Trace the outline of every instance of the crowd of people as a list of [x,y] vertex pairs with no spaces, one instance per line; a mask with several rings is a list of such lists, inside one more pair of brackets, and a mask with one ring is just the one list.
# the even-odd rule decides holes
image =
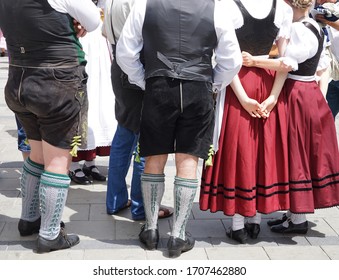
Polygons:
[[[81,241],[76,234],[67,234],[61,220],[71,182],[88,185],[94,180],[107,183],[106,211],[109,216],[129,207],[133,221],[146,220],[139,233],[140,244],[147,250],[156,250],[159,242],[158,219],[172,217],[171,230],[167,245],[168,257],[175,258],[194,247],[195,239],[186,229],[195,196],[199,190],[199,204],[202,211],[221,212],[232,218],[232,225],[226,232],[227,237],[243,244],[250,238],[256,239],[260,233],[262,215],[286,210],[281,218],[267,221],[271,231],[277,233],[306,234],[309,227],[306,217],[317,209],[339,206],[339,153],[334,118],[339,110],[339,74],[333,65],[339,54],[339,3],[334,0],[194,0],[173,1],[161,0],[82,0],[80,6],[76,0],[2,0],[0,4],[0,27],[6,40],[6,51],[9,56],[9,72],[5,92],[6,104],[14,112],[18,127],[18,147],[24,159],[21,181],[22,209],[18,225],[19,235],[26,236],[38,233],[36,252],[43,253],[73,247]],[[173,209],[161,206],[165,186],[165,167],[169,154],[175,154],[176,173],[173,184]],[[95,164],[95,156],[110,156],[107,179]],[[125,177],[133,160],[133,173],[130,192]],[[198,178],[198,159],[203,159],[202,177]],[[273,45],[279,52],[272,57]]]

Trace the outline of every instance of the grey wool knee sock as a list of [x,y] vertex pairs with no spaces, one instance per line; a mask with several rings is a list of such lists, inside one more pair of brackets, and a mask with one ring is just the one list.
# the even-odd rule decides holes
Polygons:
[[36,221],[40,217],[39,200],[39,192],[40,178],[42,173],[44,169],[43,165],[33,162],[30,158],[26,158],[28,159],[24,162],[23,169],[20,184],[21,187],[22,203],[21,219],[27,221],[31,222]]
[[62,174],[58,174],[45,171],[44,172],[41,177],[39,195],[40,199],[41,215],[41,225],[39,235],[46,239],[51,240],[55,239],[58,235],[60,230],[60,223],[63,212],[67,198],[68,190],[70,183],[70,178],[66,175]]
[[165,185],[165,174],[149,174],[143,173],[141,176],[141,187],[144,205],[145,211],[146,220],[146,224],[145,228],[146,230],[151,229],[157,229],[158,215],[161,201],[164,193]]
[[174,186],[174,206],[173,225],[172,229],[171,236],[178,237],[185,240],[185,233],[186,225],[188,221],[190,215],[197,189],[198,185],[198,179],[188,179],[177,177],[175,177]]

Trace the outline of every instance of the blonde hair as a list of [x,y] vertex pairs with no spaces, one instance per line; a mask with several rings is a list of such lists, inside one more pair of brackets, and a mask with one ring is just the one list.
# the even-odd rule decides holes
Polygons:
[[291,5],[292,6],[296,8],[298,8],[305,9],[309,7],[313,4],[314,0],[288,0]]

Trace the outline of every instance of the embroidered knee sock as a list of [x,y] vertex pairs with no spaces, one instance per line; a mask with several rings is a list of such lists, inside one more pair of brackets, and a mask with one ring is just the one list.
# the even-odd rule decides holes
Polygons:
[[193,203],[196,193],[198,185],[198,179],[188,179],[177,177],[175,177],[174,186],[174,205],[173,226],[171,236],[177,237],[185,240],[185,233],[186,225],[190,216]]
[[261,213],[259,213],[257,212],[255,216],[249,218],[246,220],[250,223],[260,224],[261,222]]
[[40,178],[42,173],[44,169],[43,165],[33,162],[30,158],[26,158],[28,159],[24,162],[20,186],[21,186],[22,204],[21,219],[31,222],[36,221],[40,217],[39,200],[39,192]]
[[41,225],[39,235],[46,239],[51,240],[55,239],[58,235],[60,230],[60,223],[62,215],[65,205],[67,197],[68,190],[70,183],[70,178],[66,175],[62,174],[58,174],[44,171],[41,177],[40,186],[40,192],[39,192],[41,212]]
[[236,213],[232,218],[232,230],[234,231],[239,230],[243,228],[244,228],[244,223],[245,219],[244,216],[241,215]]
[[146,223],[145,230],[152,229],[156,229],[157,227],[158,215],[161,201],[164,193],[165,185],[165,174],[147,174],[143,173],[141,176],[141,187],[144,205],[145,211]]

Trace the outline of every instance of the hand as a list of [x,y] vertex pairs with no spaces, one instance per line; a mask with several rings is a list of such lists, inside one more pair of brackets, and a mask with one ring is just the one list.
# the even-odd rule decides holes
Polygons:
[[277,100],[274,95],[270,95],[269,97],[260,104],[261,105],[262,115],[263,118],[268,118],[270,114],[270,113],[273,109],[277,102]]
[[315,16],[315,20],[318,22],[320,22],[324,24],[328,24],[328,20],[326,18],[324,14],[318,14]]
[[243,51],[242,50],[243,65],[249,67],[255,66],[255,62],[252,55],[250,53]]
[[263,112],[261,107],[262,107],[256,100],[251,98],[248,98],[242,102],[241,103],[242,106],[252,117],[257,118],[265,117],[265,115]]
[[76,20],[74,18],[73,23],[73,25],[77,35],[77,38],[83,37],[87,34],[87,30]]

